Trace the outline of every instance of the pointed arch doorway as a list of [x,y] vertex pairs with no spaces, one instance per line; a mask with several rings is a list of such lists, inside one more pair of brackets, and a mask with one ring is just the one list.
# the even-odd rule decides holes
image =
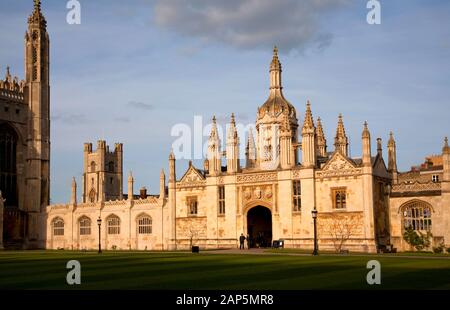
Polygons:
[[249,239],[249,245],[251,248],[270,247],[272,240],[272,216],[271,211],[269,208],[259,205],[248,210],[247,215],[247,236]]

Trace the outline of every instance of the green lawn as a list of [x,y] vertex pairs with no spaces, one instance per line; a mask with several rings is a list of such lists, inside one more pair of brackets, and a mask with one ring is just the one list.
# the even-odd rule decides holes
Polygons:
[[[149,252],[106,252],[100,255],[94,252],[44,251],[28,252],[14,252],[2,251],[0,255],[0,289],[450,289],[450,259],[438,257],[417,257],[351,256],[321,256],[317,257],[285,255],[260,255],[167,253]],[[66,285],[66,263],[73,259],[80,261],[82,284],[75,287]],[[381,264],[381,285],[371,286],[366,283],[366,262],[376,258]]]

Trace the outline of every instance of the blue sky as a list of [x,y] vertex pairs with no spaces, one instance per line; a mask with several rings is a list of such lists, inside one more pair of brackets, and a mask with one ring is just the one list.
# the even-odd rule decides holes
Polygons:
[[[103,138],[112,146],[117,142],[124,142],[124,169],[133,171],[136,181],[136,190],[145,185],[152,194],[157,192],[161,167],[167,171],[167,158],[174,138],[170,134],[171,127],[179,123],[193,124],[193,115],[202,115],[206,122],[215,114],[223,125],[233,111],[241,122],[247,123],[255,121],[257,107],[264,103],[268,93],[268,71],[273,45],[279,45],[285,97],[296,107],[299,120],[303,119],[306,100],[310,100],[314,117],[321,116],[330,150],[332,146],[339,112],[343,114],[353,156],[360,156],[362,123],[367,120],[372,134],[373,150],[376,137],[381,137],[385,147],[390,129],[396,136],[399,169],[404,170],[423,161],[424,156],[440,153],[444,136],[450,135],[450,17],[450,1],[393,0],[381,1],[382,25],[371,26],[366,23],[366,0],[281,0],[277,1],[261,0],[169,0],[93,1],[81,0],[82,25],[66,24],[66,0],[42,1],[51,40],[52,187],[52,202],[64,202],[69,200],[71,177],[75,176],[81,185],[83,143]],[[32,9],[32,0],[1,0],[0,5],[0,66],[10,65],[12,73],[23,78],[23,40],[27,18]],[[182,174],[188,163],[179,162],[178,175]]]

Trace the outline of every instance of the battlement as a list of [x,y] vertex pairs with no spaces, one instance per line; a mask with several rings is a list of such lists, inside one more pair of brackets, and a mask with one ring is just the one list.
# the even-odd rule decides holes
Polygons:
[[6,76],[5,74],[5,79],[0,79],[0,97],[3,97],[9,99],[21,101],[24,101],[24,91],[25,85],[26,85],[24,80],[19,81],[18,77],[16,76],[13,77],[10,73],[10,71],[9,67],[7,67]]
[[97,143],[97,147],[95,151],[93,149],[93,144],[89,142],[84,143],[84,152],[89,153],[87,154],[95,153],[100,150],[105,152],[105,154],[114,154],[119,152],[123,152],[123,144],[121,143],[115,143],[114,147],[114,151],[110,151],[110,149],[105,140],[98,140]]

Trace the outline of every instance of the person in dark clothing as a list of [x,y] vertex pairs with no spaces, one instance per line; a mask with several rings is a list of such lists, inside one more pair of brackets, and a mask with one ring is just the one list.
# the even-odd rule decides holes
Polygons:
[[243,236],[243,232],[239,238],[240,245],[240,249],[244,249],[244,243],[246,239],[244,235]]
[[247,239],[247,248],[250,249],[251,247],[251,242],[250,237],[247,233],[246,241]]

